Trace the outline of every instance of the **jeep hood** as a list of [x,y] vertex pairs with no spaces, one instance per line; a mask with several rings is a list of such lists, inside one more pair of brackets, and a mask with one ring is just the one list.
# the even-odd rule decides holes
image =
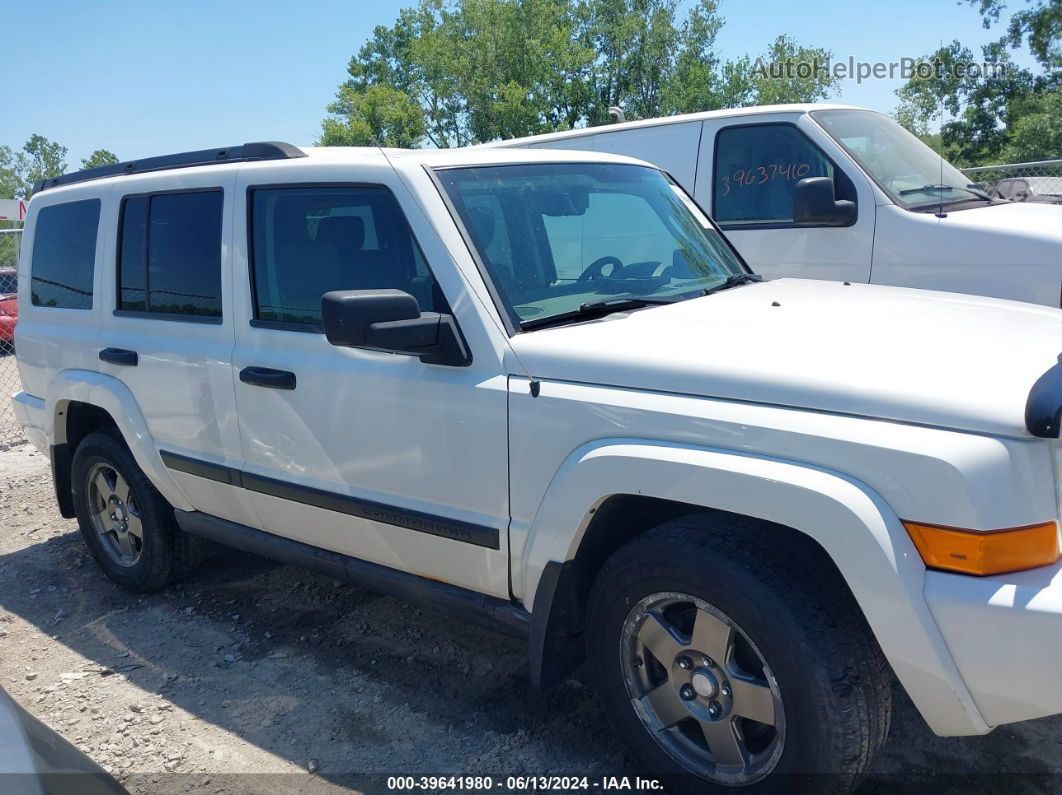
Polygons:
[[649,307],[589,322],[521,333],[512,338],[513,350],[532,377],[754,402],[923,424],[997,435],[1028,436],[1024,412],[1033,384],[1057,362],[1062,348],[1062,311],[1019,302],[903,288],[783,279],[739,287],[671,305]]

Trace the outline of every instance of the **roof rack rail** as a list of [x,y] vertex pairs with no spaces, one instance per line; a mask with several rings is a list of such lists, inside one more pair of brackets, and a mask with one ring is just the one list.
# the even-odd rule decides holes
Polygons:
[[39,180],[33,185],[33,193],[54,187],[114,176],[206,165],[267,160],[278,160],[305,157],[305,153],[296,146],[282,142],[253,142],[226,148],[200,150],[146,158],[88,169]]

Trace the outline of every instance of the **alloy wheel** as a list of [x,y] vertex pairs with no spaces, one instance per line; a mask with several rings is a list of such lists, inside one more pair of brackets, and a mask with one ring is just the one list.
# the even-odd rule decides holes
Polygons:
[[91,467],[87,477],[88,492],[92,526],[105,553],[117,564],[124,567],[134,567],[139,560],[143,549],[143,525],[135,496],[127,482],[114,467],[104,462],[98,462]]
[[668,592],[648,595],[632,608],[624,623],[621,639],[621,667],[628,694],[640,719],[659,745],[686,770],[714,783],[737,786],[750,784],[769,774],[781,756],[785,739],[785,720],[780,688],[760,651],[736,623],[713,605],[687,594]]

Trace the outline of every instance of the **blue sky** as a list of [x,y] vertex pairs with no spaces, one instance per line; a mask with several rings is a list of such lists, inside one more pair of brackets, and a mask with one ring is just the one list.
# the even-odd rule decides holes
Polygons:
[[[169,152],[272,139],[307,145],[315,139],[324,110],[344,76],[347,62],[378,24],[392,25],[399,8],[413,0],[302,0],[230,0],[166,2],[40,0],[4,4],[2,42],[4,82],[0,112],[0,143],[17,148],[35,131],[68,146],[71,168],[94,149],[104,147],[127,159]],[[720,0],[721,12],[726,21],[718,42],[722,58],[759,54],[778,33],[831,50],[836,58],[891,62],[904,56],[917,57],[956,37],[972,47],[1002,34],[984,31],[975,8],[955,0],[896,0],[871,4],[856,0]],[[890,112],[900,80],[872,80],[857,86],[854,80],[843,82],[838,100]]]

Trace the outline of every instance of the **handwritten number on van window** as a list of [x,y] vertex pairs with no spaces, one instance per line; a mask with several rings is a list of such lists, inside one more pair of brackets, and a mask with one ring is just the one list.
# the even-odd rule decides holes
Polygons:
[[737,169],[732,174],[723,176],[723,196],[729,195],[732,182],[741,187],[748,187],[752,185],[760,185],[780,179],[791,181],[799,180],[806,176],[811,170],[810,164],[791,162],[783,164],[769,164],[746,169]]

